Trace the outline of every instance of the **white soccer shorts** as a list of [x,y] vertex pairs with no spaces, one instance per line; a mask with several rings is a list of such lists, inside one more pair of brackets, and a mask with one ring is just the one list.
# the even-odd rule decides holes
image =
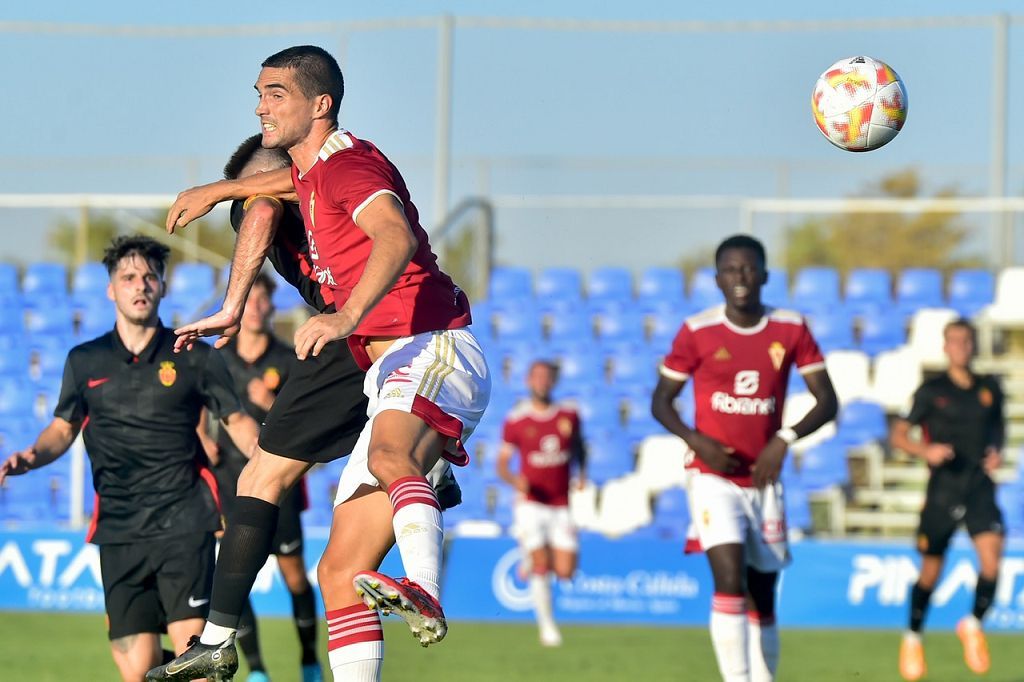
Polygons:
[[526,500],[520,500],[515,504],[513,534],[517,539],[522,550],[527,553],[546,547],[558,550],[573,552],[578,550],[577,532],[568,506],[554,506]]
[[746,564],[761,572],[777,572],[789,564],[791,560],[787,538],[782,484],[776,483],[765,488],[743,487],[717,475],[691,471],[688,486],[688,494],[692,518],[701,546],[705,550],[724,544],[741,544],[745,546]]
[[397,410],[418,416],[433,429],[450,438],[444,456],[426,476],[434,487],[452,464],[465,465],[469,458],[463,445],[479,423],[489,400],[491,381],[484,355],[472,333],[467,328],[423,333],[398,339],[371,366],[364,381],[364,392],[368,398],[368,420],[341,474],[335,504],[339,504],[349,499],[361,485],[378,486],[378,482],[368,469],[368,455],[372,428],[375,416],[387,410]]

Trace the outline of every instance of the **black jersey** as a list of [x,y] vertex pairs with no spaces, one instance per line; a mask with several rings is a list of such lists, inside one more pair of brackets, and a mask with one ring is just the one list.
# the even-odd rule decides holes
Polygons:
[[1004,440],[1003,394],[997,379],[986,375],[976,375],[970,388],[960,388],[945,374],[925,382],[916,392],[910,412],[906,416],[907,421],[921,426],[927,442],[950,444],[954,451],[954,458],[934,468],[932,474],[946,476],[972,476],[983,472],[982,464],[987,447],[1001,448]]
[[231,378],[221,357],[206,343],[197,343],[191,352],[173,353],[175,334],[161,325],[147,347],[137,356],[126,348],[115,330],[71,349],[66,360],[60,396],[53,415],[73,423],[82,423],[84,443],[90,459],[98,499],[90,540],[96,544],[119,543],[219,529],[219,515],[212,493],[201,479],[199,462],[205,461],[196,431],[201,408],[205,406],[215,418],[223,418],[241,409]]
[[[267,348],[256,360],[250,363],[240,357],[237,351],[237,340],[233,340],[217,352],[222,356],[233,381],[235,389],[246,412],[262,425],[268,413],[249,399],[248,388],[250,381],[256,378],[262,379],[275,397],[291,372],[292,366],[297,360],[293,348],[270,334]],[[218,431],[218,445],[222,457],[244,458],[224,429]]]
[[[275,269],[287,282],[296,288],[305,301],[319,312],[334,311],[333,294],[328,290],[322,290],[320,285],[312,276],[313,270],[306,233],[302,217],[297,206],[285,201],[283,213],[274,238],[268,250],[267,256]],[[230,221],[235,233],[239,231],[244,215],[244,202],[236,200],[231,204]]]

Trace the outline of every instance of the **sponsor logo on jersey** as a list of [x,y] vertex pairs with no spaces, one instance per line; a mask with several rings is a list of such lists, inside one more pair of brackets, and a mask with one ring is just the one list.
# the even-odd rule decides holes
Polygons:
[[734,380],[734,394],[741,396],[749,396],[758,392],[760,379],[759,372],[755,370],[744,370],[737,373]]
[[736,397],[721,391],[711,394],[711,406],[713,410],[724,414],[737,415],[773,415],[776,410],[776,402],[775,397],[762,398]]
[[767,350],[773,366],[776,371],[780,370],[786,354],[786,349],[779,341],[773,341]]
[[160,367],[158,371],[158,377],[162,385],[166,387],[172,386],[176,380],[177,374],[173,361],[165,361],[160,363]]
[[263,382],[269,390],[275,390],[280,386],[281,380],[280,372],[274,367],[268,367],[263,374]]
[[732,357],[728,349],[722,346],[713,354],[713,359],[717,361],[726,361],[731,360]]

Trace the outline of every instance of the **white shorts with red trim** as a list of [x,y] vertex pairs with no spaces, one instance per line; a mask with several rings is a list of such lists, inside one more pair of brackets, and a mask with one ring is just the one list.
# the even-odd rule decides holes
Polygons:
[[688,482],[688,495],[693,522],[701,548],[705,551],[719,545],[730,544],[741,544],[745,546],[746,564],[761,572],[777,572],[789,564],[791,559],[788,544],[785,520],[783,490],[780,482],[763,488],[743,487],[717,475],[692,471]]
[[478,424],[489,401],[491,385],[490,374],[482,351],[472,333],[467,329],[428,332],[398,339],[370,366],[364,382],[364,392],[368,398],[367,421],[341,475],[335,505],[351,498],[360,485],[378,486],[378,482],[368,470],[368,455],[373,424],[377,415],[390,409],[416,415],[437,432],[449,438],[443,457],[427,476],[430,483],[435,486],[448,469],[449,462],[462,467],[470,461],[464,444]]
[[578,549],[577,531],[568,506],[553,506],[527,500],[520,500],[515,504],[513,532],[524,552],[531,552],[546,547],[558,550],[574,552]]

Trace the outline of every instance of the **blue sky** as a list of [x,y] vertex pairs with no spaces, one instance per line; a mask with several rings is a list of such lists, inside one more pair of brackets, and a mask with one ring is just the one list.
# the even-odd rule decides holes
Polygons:
[[[456,31],[452,148],[455,162],[450,201],[484,190],[506,196],[545,194],[675,194],[840,196],[854,191],[887,170],[920,167],[932,188],[955,182],[966,193],[986,192],[989,152],[991,31],[981,28],[759,34],[722,32],[699,34],[588,33],[473,28]],[[348,80],[342,125],[374,141],[402,167],[423,216],[432,216],[436,38],[429,28],[334,35],[309,33],[241,38],[117,38],[30,32],[4,33],[0,46],[4,63],[22,65],[5,73],[5,115],[15,134],[5,139],[7,162],[0,167],[4,192],[170,192],[213,177],[238,141],[256,130],[252,85],[263,57],[290,44],[315,41],[338,55]],[[0,21],[73,22],[102,25],[181,26],[258,25],[440,15],[664,20],[864,19],[864,5],[814,2],[679,3],[675,2],[431,2],[349,3],[313,1],[295,5],[223,2],[129,3],[26,2],[3,8]],[[499,260],[535,266],[567,264],[585,268],[617,262],[636,267],[674,262],[699,238],[712,239],[737,227],[732,213],[526,211],[499,211]],[[869,155],[848,155],[829,146],[812,125],[807,101],[816,76],[834,60],[855,54],[868,54],[887,60],[906,81],[912,106],[907,127],[891,145]],[[981,16],[1014,10],[1015,2],[936,2],[869,4],[870,17]],[[0,210],[0,229],[13,238],[0,240],[0,258],[45,251],[39,215],[21,217],[35,228],[15,230]],[[1015,168],[1022,141],[1010,125],[1011,191],[1019,193],[1024,181]],[[1023,68],[1019,28],[1011,30],[1011,78]],[[638,237],[614,252],[605,248],[626,226]],[[1020,107],[1020,94],[1010,87],[1011,123]]]

